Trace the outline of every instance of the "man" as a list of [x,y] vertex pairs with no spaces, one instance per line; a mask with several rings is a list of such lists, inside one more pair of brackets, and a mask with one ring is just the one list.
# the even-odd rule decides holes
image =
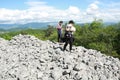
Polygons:
[[63,49],[63,51],[66,50],[67,45],[69,44],[69,46],[70,44],[69,49],[71,53],[72,47],[72,46],[74,39],[73,33],[77,30],[76,29],[74,26],[74,21],[72,20],[70,20],[65,29],[65,36],[64,34],[65,39],[65,43]]

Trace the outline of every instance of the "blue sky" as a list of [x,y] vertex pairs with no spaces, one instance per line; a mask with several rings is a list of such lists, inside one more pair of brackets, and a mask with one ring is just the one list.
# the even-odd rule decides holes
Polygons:
[[119,22],[120,20],[120,1],[118,0],[1,0],[0,3],[0,23],[20,23],[37,22],[50,22],[57,21],[61,20],[66,21],[73,19],[75,21],[83,23],[84,22],[90,22],[94,20],[95,18],[100,19],[101,19],[105,22]]
[[[73,6],[77,6],[82,8],[86,8],[86,6],[90,4],[92,1],[90,0],[83,0],[81,3],[81,0],[1,0],[0,5],[1,8],[17,9],[26,9],[30,7],[27,5],[26,6],[26,2],[31,2],[29,1],[34,2],[34,1],[41,2],[45,2],[48,6],[52,6],[57,8],[60,9],[65,9],[72,5]],[[86,4],[83,4],[84,3]]]

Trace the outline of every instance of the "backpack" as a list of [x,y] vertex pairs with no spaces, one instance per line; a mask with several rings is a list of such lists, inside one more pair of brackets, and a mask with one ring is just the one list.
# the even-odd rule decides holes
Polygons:
[[65,33],[65,38],[71,38],[72,37],[72,33],[70,31]]

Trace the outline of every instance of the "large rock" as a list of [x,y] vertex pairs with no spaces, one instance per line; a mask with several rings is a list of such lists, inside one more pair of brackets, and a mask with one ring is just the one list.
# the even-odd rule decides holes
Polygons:
[[73,52],[71,53],[68,51],[62,51],[63,45],[59,45],[59,43],[55,42],[48,41],[44,41],[40,40],[33,36],[29,35],[18,35],[14,37],[9,41],[5,40],[1,38],[0,39],[0,80],[120,80],[120,60],[116,58],[110,57],[112,56],[107,56],[103,54],[99,51],[94,50],[85,48],[80,46],[73,46]]

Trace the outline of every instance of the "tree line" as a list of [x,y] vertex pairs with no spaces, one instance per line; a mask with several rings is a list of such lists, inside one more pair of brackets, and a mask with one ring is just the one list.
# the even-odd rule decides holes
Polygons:
[[[120,23],[112,24],[108,25],[104,25],[104,22],[100,19],[98,20],[94,20],[94,21],[90,23],[86,23],[82,25],[77,24],[73,25],[76,27],[76,31],[74,35],[75,37],[74,45],[79,46],[84,46],[86,48],[90,49],[94,49],[100,51],[105,54],[108,55],[119,58],[120,60],[120,44],[119,46],[120,42]],[[1,34],[0,33],[0,37],[4,38],[8,40],[9,40],[14,36],[20,34],[27,34],[32,35],[42,40],[46,40],[57,41],[57,31],[55,26],[48,25],[48,28],[46,29],[30,29],[19,31],[9,32]],[[65,25],[63,25],[63,33],[64,31]]]

